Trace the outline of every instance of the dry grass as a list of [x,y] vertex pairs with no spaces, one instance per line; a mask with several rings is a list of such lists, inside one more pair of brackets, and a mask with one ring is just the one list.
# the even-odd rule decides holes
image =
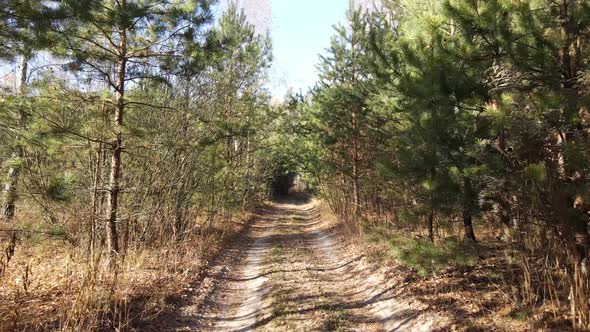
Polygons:
[[[26,330],[31,331],[62,330],[134,330],[135,323],[153,320],[169,306],[167,299],[184,291],[229,238],[240,232],[245,223],[237,220],[247,220],[248,216],[244,215],[232,222],[219,223],[210,230],[192,238],[163,247],[131,249],[121,258],[115,271],[109,268],[103,255],[88,256],[82,248],[66,241],[49,238],[21,239],[5,272],[0,278],[0,296],[3,300],[0,306],[0,331]],[[8,238],[0,238],[0,246],[4,249]]]
[[[530,329],[536,317],[535,313],[517,305],[513,298],[513,287],[515,266],[508,263],[506,254],[510,244],[495,240],[496,232],[490,229],[479,229],[480,243],[472,248],[475,261],[469,264],[454,264],[438,269],[426,276],[419,276],[419,270],[406,262],[400,261],[400,256],[395,254],[401,248],[393,248],[399,241],[390,241],[400,236],[394,228],[382,229],[379,236],[374,236],[374,225],[367,225],[360,222],[355,224],[349,221],[342,221],[323,203],[321,209],[323,218],[333,224],[339,224],[341,232],[357,251],[365,253],[371,260],[389,271],[391,278],[401,280],[399,288],[403,290],[403,297],[411,301],[416,300],[428,306],[428,311],[448,318],[448,329],[456,331],[521,331]],[[424,235],[419,228],[413,232],[405,229],[403,233],[414,241],[423,241]],[[438,239],[437,246],[443,245],[444,239]],[[534,325],[543,328],[538,323]]]

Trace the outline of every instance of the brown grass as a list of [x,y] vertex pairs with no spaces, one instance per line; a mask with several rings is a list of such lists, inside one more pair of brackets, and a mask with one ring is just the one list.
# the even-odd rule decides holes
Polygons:
[[[407,300],[416,300],[427,305],[429,311],[448,318],[448,328],[455,331],[521,331],[533,329],[546,330],[553,330],[558,322],[548,322],[545,313],[549,310],[547,306],[533,310],[519,305],[514,299],[518,281],[522,274],[520,267],[508,261],[507,254],[510,250],[510,244],[496,239],[497,232],[492,227],[477,230],[480,242],[476,247],[477,259],[473,266],[450,266],[435,274],[427,277],[420,277],[416,271],[401,264],[390,255],[391,245],[384,241],[370,242],[366,233],[375,225],[365,225],[360,221],[355,224],[350,221],[343,220],[334,214],[327,205],[321,204],[321,211],[323,218],[333,224],[340,224],[339,229],[355,249],[366,254],[373,262],[386,267],[390,274],[391,279],[403,280],[399,286]],[[424,230],[418,228],[413,230],[404,229],[407,236],[425,239]],[[395,227],[390,224],[390,231],[395,233]],[[564,329],[563,324],[558,329]],[[445,239],[438,239],[439,243]]]
[[[167,246],[131,249],[119,260],[117,268],[111,270],[101,254],[90,256],[80,247],[63,240],[48,238],[32,240],[23,235],[3,276],[0,276],[0,331],[26,330],[31,331],[62,330],[133,330],[137,322],[145,323],[157,318],[168,309],[168,299],[186,290],[192,281],[226,242],[242,230],[249,216],[243,214],[230,222],[218,222],[209,230],[193,237]],[[6,237],[0,239],[0,246],[3,251],[8,242]]]

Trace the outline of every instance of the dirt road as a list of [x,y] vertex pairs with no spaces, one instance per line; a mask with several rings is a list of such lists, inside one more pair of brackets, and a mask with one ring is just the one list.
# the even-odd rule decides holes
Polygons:
[[292,200],[271,204],[256,220],[245,235],[219,258],[203,282],[205,291],[181,309],[181,317],[171,330],[178,331],[432,331],[435,319],[422,314],[423,306],[400,300],[397,287],[387,282],[385,274],[360,254],[351,254],[346,245],[320,216],[316,201]]

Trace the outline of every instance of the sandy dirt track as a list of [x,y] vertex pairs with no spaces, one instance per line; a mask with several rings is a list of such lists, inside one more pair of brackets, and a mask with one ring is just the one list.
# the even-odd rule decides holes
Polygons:
[[371,263],[361,254],[355,253],[329,224],[322,219],[316,201],[295,198],[274,203],[263,210],[239,241],[223,253],[211,267],[202,283],[203,289],[189,304],[179,308],[179,317],[168,331],[433,331],[438,324],[436,319],[423,313],[424,306],[419,303],[402,300],[395,285],[388,282],[386,274],[376,265]]

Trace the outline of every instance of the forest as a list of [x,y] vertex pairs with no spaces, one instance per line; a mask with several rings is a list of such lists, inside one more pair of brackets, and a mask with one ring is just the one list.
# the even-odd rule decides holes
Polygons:
[[291,92],[278,101],[268,88],[272,60],[272,34],[258,31],[235,1],[223,6],[213,0],[0,0],[0,331],[499,331],[522,330],[587,331],[590,327],[590,3],[584,0],[383,0],[361,7],[351,0],[345,22],[338,23],[317,62],[318,82],[307,91]]

